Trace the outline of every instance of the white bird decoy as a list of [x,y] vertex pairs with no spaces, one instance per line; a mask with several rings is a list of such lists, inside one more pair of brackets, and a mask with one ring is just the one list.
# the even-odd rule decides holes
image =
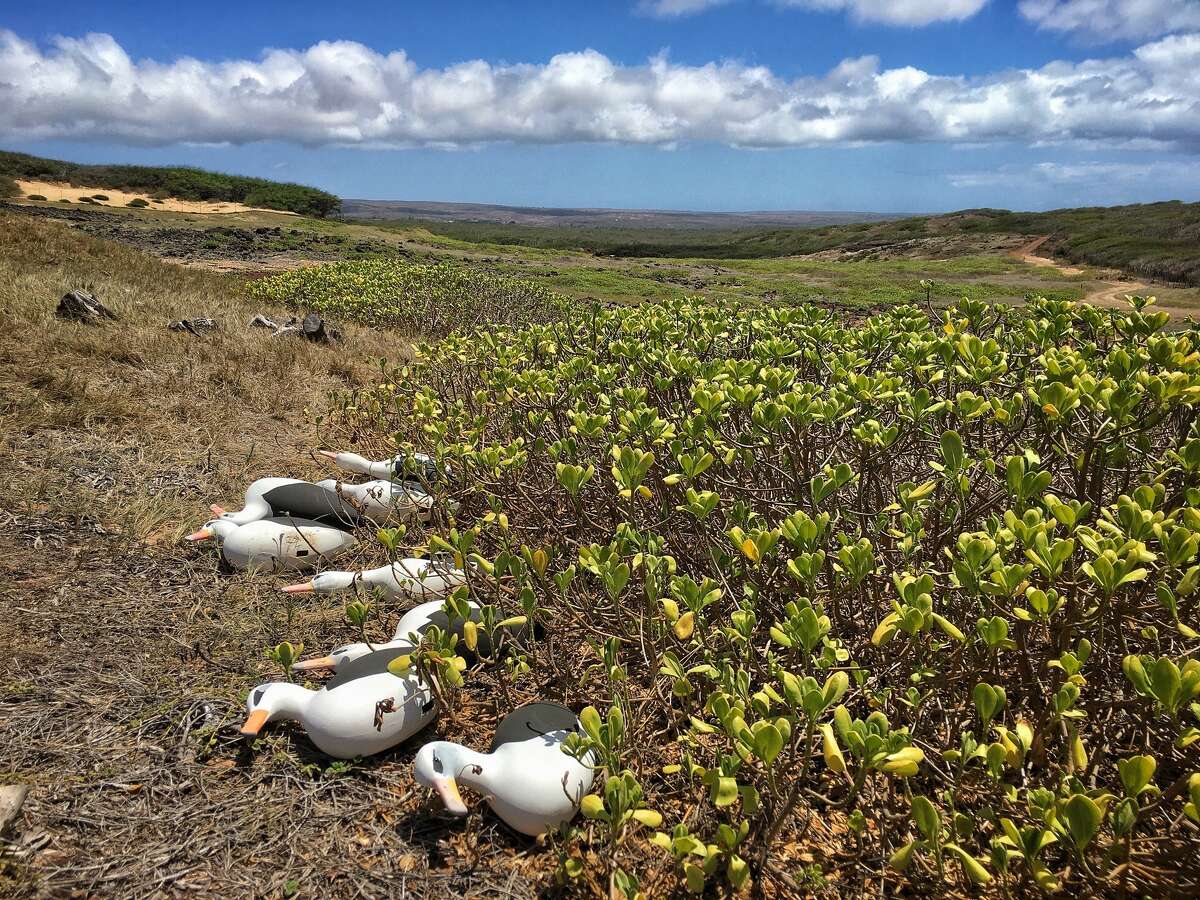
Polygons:
[[[293,665],[293,669],[299,671],[333,670],[339,672],[350,662],[377,650],[413,646],[414,636],[418,639],[433,624],[445,630],[452,630],[462,638],[462,621],[457,619],[452,626],[444,610],[442,601],[432,601],[418,605],[403,615],[397,625],[392,640],[385,643],[373,644],[358,642],[344,645],[333,650],[326,656],[302,661]],[[478,636],[477,653],[486,657],[491,656],[491,645],[485,633]],[[479,605],[468,600],[474,622],[479,620]],[[473,664],[472,653],[463,647],[462,652],[469,665]]]
[[345,529],[353,528],[363,516],[359,509],[347,501],[332,487],[336,482],[318,484],[291,478],[269,477],[255,480],[246,490],[243,510],[233,512],[228,511],[215,503],[209,508],[218,518],[242,525],[267,518],[291,516]]
[[431,485],[444,480],[449,472],[439,471],[436,461],[426,454],[418,452],[409,455],[401,454],[389,459],[373,461],[353,452],[322,451],[317,451],[344,470],[378,479],[410,481],[418,485],[423,483]]
[[497,729],[489,753],[483,754],[453,742],[437,741],[422,746],[414,761],[415,781],[436,791],[449,812],[460,817],[468,812],[459,792],[460,784],[484,794],[493,811],[513,829],[527,835],[537,835],[553,829],[574,816],[583,797],[590,791],[595,775],[591,753],[581,762],[560,749],[569,734],[583,731],[576,714],[560,704],[541,702],[522,706],[504,718]]
[[316,692],[288,682],[267,683],[254,689],[247,699],[247,718],[241,730],[244,736],[256,737],[266,722],[284,720],[299,721],[315,746],[330,756],[347,759],[379,753],[404,741],[432,722],[437,713],[436,700],[429,687],[414,673],[398,677],[387,670],[388,663],[412,648],[403,647],[376,651],[353,661]]
[[405,558],[383,567],[360,571],[327,571],[314,576],[310,581],[285,587],[284,591],[290,593],[335,593],[351,590],[360,584],[368,589],[378,588],[391,600],[426,600],[444,597],[467,582],[465,573],[440,556],[430,559]]
[[307,571],[357,545],[357,539],[348,532],[310,520],[286,518],[268,518],[241,525],[222,519],[212,520],[185,540],[197,542],[214,538],[218,541],[222,555],[229,565],[239,570],[262,569],[273,571]]
[[352,484],[332,479],[324,479],[315,485],[331,492],[338,498],[349,503],[361,517],[380,525],[393,521],[409,522],[414,521],[426,522],[430,519],[434,505],[434,497],[426,492],[420,485],[412,482],[400,482],[378,479],[359,484]]

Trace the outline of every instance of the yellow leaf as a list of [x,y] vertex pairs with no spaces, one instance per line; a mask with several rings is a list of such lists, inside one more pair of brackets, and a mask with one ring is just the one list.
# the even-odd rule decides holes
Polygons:
[[692,635],[694,628],[694,612],[688,611],[679,617],[673,627],[674,633],[679,640],[688,640]]
[[740,548],[743,554],[754,563],[759,562],[761,555],[758,547],[753,540],[749,538],[745,538],[740,544]]

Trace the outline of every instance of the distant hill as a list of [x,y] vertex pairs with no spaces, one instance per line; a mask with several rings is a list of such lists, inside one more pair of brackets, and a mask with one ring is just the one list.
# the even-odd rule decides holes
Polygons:
[[[1166,282],[1200,284],[1200,203],[1167,202],[1111,207],[1093,207],[1019,213],[1000,209],[971,209],[939,215],[899,217],[865,213],[684,213],[607,210],[528,210],[460,204],[425,204],[346,200],[347,215],[377,202],[379,211],[404,210],[432,232],[472,242],[563,249],[580,249],[609,256],[680,258],[768,258],[828,252],[922,256],[960,255],[1005,245],[1005,239],[1048,237],[1040,251],[1072,262],[1107,267]],[[501,217],[511,210],[508,220],[469,218],[485,214]],[[464,218],[455,219],[449,214],[460,209]],[[841,221],[822,221],[823,217],[841,217]]]
[[342,201],[342,214],[350,219],[537,226],[633,228],[701,230],[767,227],[805,227],[896,219],[900,216],[874,213],[808,211],[706,212],[641,209],[578,208],[544,208],[465,203],[347,199]]
[[339,212],[340,198],[316,188],[264,179],[218,173],[191,167],[155,167],[120,165],[88,165],[42,158],[19,153],[0,151],[0,178],[70,183],[77,186],[105,188],[190,200],[231,202],[253,207],[286,211],[322,218]]

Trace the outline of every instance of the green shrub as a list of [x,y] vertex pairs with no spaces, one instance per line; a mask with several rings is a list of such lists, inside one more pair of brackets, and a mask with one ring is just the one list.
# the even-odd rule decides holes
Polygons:
[[126,204],[127,207],[138,208],[144,208],[149,206],[149,204],[145,199],[139,198],[134,198]]
[[91,199],[98,201],[109,201],[109,196],[102,194],[94,194]]
[[78,198],[77,202],[81,203],[90,204],[94,204],[97,202],[90,197],[86,196],[82,196]]
[[[713,305],[691,299],[634,307],[583,307],[542,325],[490,326],[418,348],[413,361],[382,369],[373,387],[338,396],[322,425],[331,442],[429,453],[451,473],[456,508],[436,511],[432,528],[402,539],[470,562],[470,596],[494,606],[483,621],[515,615],[544,629],[509,647],[504,663],[482,670],[449,665],[439,696],[497,697],[517,685],[523,699],[551,691],[584,711],[567,749],[601,769],[576,826],[555,838],[562,878],[650,894],[730,896],[752,878],[765,896],[803,896],[797,855],[814,847],[849,895],[868,882],[888,896],[1108,896],[1124,881],[1131,896],[1175,896],[1200,854],[1200,790],[1196,751],[1200,741],[1200,353],[1197,327],[1177,328],[1142,298],[1123,312],[1037,298],[1021,310],[965,300],[935,319],[912,305],[854,322],[813,306]],[[347,278],[338,294],[371,297]],[[431,659],[436,634],[413,657]]]
[[70,199],[66,198],[60,198],[58,202],[70,204],[72,202]]
[[39,194],[30,194],[25,198],[29,200],[40,201],[46,201],[47,197],[43,195]]
[[4,175],[0,175],[0,199],[11,198],[15,198],[21,196],[21,192],[16,182],[13,178]]

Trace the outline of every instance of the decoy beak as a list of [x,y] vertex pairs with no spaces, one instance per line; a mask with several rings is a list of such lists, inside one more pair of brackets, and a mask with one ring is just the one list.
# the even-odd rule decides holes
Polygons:
[[197,542],[211,539],[214,535],[212,530],[208,528],[202,528],[186,537],[185,540],[193,542]]
[[327,458],[332,460],[336,460],[338,454],[332,451],[318,450],[317,453]]
[[296,593],[307,593],[316,591],[313,581],[301,583],[281,587],[281,591],[289,594]]
[[249,714],[240,731],[243,736],[250,737],[256,737],[266,723],[269,716],[268,710],[262,709],[256,709]]
[[294,671],[298,671],[305,672],[310,671],[331,670],[336,668],[337,664],[337,660],[331,656],[325,656],[295,663],[290,667]]
[[447,811],[456,816],[467,816],[468,810],[462,799],[455,778],[440,778],[433,781],[433,786],[443,803]]
[[210,505],[210,511],[216,516],[222,516],[226,514],[226,509],[218,504],[215,503]]

